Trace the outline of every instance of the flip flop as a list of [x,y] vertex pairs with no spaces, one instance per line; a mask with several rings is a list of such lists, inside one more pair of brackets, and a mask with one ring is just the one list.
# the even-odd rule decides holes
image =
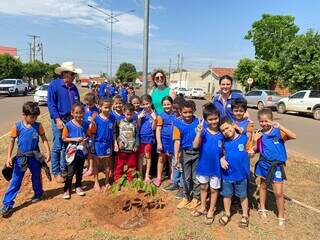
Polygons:
[[205,221],[204,221],[206,225],[211,225],[212,224],[214,220],[214,216],[210,217],[207,215],[205,217]]
[[206,215],[207,213],[207,211],[204,211],[202,212],[198,210],[193,210],[195,211],[192,211],[191,215],[194,217],[199,217],[203,215]]

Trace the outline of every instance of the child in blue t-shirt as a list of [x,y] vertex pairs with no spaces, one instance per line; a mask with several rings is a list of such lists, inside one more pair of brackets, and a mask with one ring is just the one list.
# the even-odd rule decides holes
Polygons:
[[[115,121],[114,117],[110,115],[112,107],[112,99],[102,99],[99,101],[99,105],[101,113],[94,118],[94,122],[96,127],[96,131],[94,135],[95,142],[94,143],[95,149],[94,180],[95,182],[94,187],[95,191],[100,192],[101,190],[105,191],[110,188],[110,181],[109,181],[113,167],[112,164],[112,154],[116,139],[115,132]],[[101,164],[103,167],[103,171],[105,175],[105,183],[101,189],[99,182],[99,167]]]
[[193,142],[196,136],[196,130],[199,123],[198,118],[194,116],[195,108],[195,103],[189,99],[182,104],[182,112],[181,110],[182,119],[175,122],[173,134],[174,144],[174,156],[175,166],[182,165],[183,185],[184,196],[182,200],[177,206],[178,209],[186,208],[193,209],[200,205],[199,196],[200,198],[199,183],[196,178],[195,171],[198,162],[199,156],[199,151],[193,148]]
[[240,198],[241,205],[242,209],[242,217],[239,223],[239,227],[243,228],[248,227],[249,223],[248,212],[248,205],[247,188],[249,174],[250,170],[250,166],[248,150],[250,149],[250,142],[245,134],[238,134],[236,130],[236,126],[231,120],[227,119],[222,119],[220,123],[220,129],[225,137],[224,148],[224,152],[225,156],[221,158],[222,176],[222,188],[221,195],[223,196],[224,208],[224,212],[223,216],[219,219],[219,223],[224,226],[229,222],[231,214],[230,212],[231,200],[234,195]]
[[162,180],[162,175],[164,164],[167,160],[170,161],[173,154],[173,140],[172,140],[174,120],[174,114],[172,109],[173,99],[169,96],[167,96],[162,99],[162,104],[164,112],[157,116],[156,141],[157,139],[157,150],[159,153],[157,168],[157,177],[152,181],[158,188],[161,184]]
[[[29,168],[32,175],[31,179],[34,192],[34,196],[32,198],[32,204],[40,201],[43,194],[41,175],[41,162],[34,155],[28,155],[34,151],[39,151],[39,135],[43,143],[46,151],[46,162],[50,162],[50,149],[48,141],[45,135],[44,129],[40,123],[36,121],[40,113],[40,110],[37,104],[33,102],[27,102],[23,104],[22,111],[22,121],[16,123],[16,124],[12,129],[10,133],[11,139],[8,146],[8,157],[5,165],[9,168],[13,168],[12,179],[3,199],[3,205],[0,211],[1,215],[5,217],[11,214],[15,199],[20,189],[25,171]],[[16,138],[17,140],[17,156],[13,158],[12,155]],[[24,161],[24,154],[27,154],[27,162]]]
[[152,146],[155,142],[155,136],[154,132],[156,125],[156,115],[152,108],[152,99],[150,95],[143,95],[141,98],[143,109],[138,116],[139,134],[139,139],[140,143],[139,150],[139,158],[138,167],[140,172],[145,172],[145,183],[151,183],[150,174],[151,164],[151,160]]
[[64,192],[63,199],[71,199],[71,188],[73,176],[76,175],[76,180],[75,187],[76,193],[80,196],[84,196],[85,194],[81,187],[82,180],[83,174],[83,170],[84,162],[87,156],[88,152],[88,147],[87,140],[92,136],[95,131],[95,123],[87,123],[83,121],[84,113],[84,109],[82,103],[77,103],[72,106],[71,112],[72,120],[66,123],[63,129],[62,134],[62,138],[64,142],[69,143],[66,151],[67,171],[67,175],[64,188]]
[[142,110],[141,105],[141,100],[139,96],[135,95],[134,95],[130,97],[129,101],[134,107],[134,109],[133,120],[136,121],[138,120],[138,116]]
[[293,139],[296,139],[296,134],[278,123],[273,121],[273,115],[271,109],[264,108],[258,112],[258,118],[261,128],[254,137],[254,150],[260,152],[260,157],[255,167],[255,175],[260,177],[260,184],[259,193],[260,207],[259,212],[262,217],[267,217],[266,213],[267,211],[265,205],[267,194],[267,185],[272,185],[273,190],[275,195],[278,212],[278,221],[280,227],[284,227],[285,223],[284,212],[284,180],[286,179],[284,169],[285,162],[287,161],[287,155],[285,145],[285,141]]
[[123,110],[123,101],[121,96],[119,95],[117,95],[113,97],[113,110],[110,114],[115,118],[116,122],[118,122],[123,119],[124,119]]
[[[94,93],[87,93],[84,97],[84,104],[85,102],[84,111],[84,121],[88,124],[90,124],[95,117],[96,116],[99,114],[99,110],[97,106],[95,105],[97,104],[96,97]],[[94,144],[94,139],[92,138],[91,137],[88,141],[89,146],[88,161],[88,166],[84,171],[84,176],[92,176],[93,174],[93,164]]]
[[[206,216],[205,221],[206,224],[212,224],[214,217],[214,213],[217,200],[218,196],[218,190],[221,186],[221,180],[220,159],[223,153],[222,151],[223,147],[224,136],[219,130],[219,113],[217,109],[214,105],[210,104],[205,106],[203,110],[203,119],[198,126],[196,136],[192,146],[196,149],[200,147],[200,155],[198,164],[196,170],[196,177],[200,184],[201,200],[201,204],[200,208],[192,212],[192,216],[198,217],[204,215]],[[206,203],[207,199],[208,187],[210,187],[211,196],[210,199],[210,206],[208,212],[206,210]],[[203,126],[205,120],[207,123],[207,127]]]

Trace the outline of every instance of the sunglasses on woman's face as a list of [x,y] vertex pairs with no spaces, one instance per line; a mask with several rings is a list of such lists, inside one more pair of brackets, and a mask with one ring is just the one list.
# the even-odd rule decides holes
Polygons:
[[163,80],[164,78],[164,76],[156,76],[156,79],[159,80]]

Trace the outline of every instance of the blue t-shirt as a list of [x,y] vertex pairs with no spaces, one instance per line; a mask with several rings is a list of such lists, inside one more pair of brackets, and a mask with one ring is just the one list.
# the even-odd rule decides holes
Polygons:
[[270,161],[280,161],[285,162],[287,159],[287,154],[284,142],[286,137],[286,134],[282,132],[279,128],[274,128],[267,134],[262,132],[262,136],[258,141],[258,146],[260,154],[265,158]]
[[98,142],[113,142],[114,136],[114,131],[115,119],[111,116],[110,115],[108,119],[104,119],[99,115],[97,115],[94,119],[94,120],[96,127],[95,141]]
[[121,96],[124,103],[127,103],[128,101],[128,93],[126,88],[120,88],[119,91],[120,96]]
[[206,127],[201,134],[201,140],[200,155],[198,164],[196,170],[196,174],[198,175],[210,177],[214,176],[217,177],[221,178],[221,174],[220,159],[222,155],[224,137],[222,133],[218,132],[214,134],[210,133],[208,129]]
[[85,106],[84,111],[84,121],[88,123],[90,123],[90,119],[93,113],[99,113],[99,110],[97,106],[92,106],[94,107],[90,108],[87,106]]
[[123,119],[124,119],[124,115],[123,114],[119,114],[114,111],[113,111],[109,114],[118,122]]
[[247,118],[242,119],[244,120],[239,121],[234,119],[233,122],[242,130],[242,134],[246,134],[248,131],[249,130],[253,132],[253,123],[249,121],[249,119]]
[[175,117],[174,113],[170,113],[164,112],[157,116],[157,125],[162,127],[161,130],[161,141],[163,146],[163,150],[165,153],[169,153],[172,154],[174,150],[173,134],[173,130],[175,121]]
[[98,96],[102,98],[106,98],[107,96],[106,91],[107,83],[103,83],[101,84],[100,85],[98,91]]
[[228,99],[227,100],[225,105],[224,105],[220,95],[215,97],[213,101],[213,103],[218,110],[220,114],[220,119],[227,118],[231,120],[235,118],[231,109],[231,104],[234,99],[239,98],[243,98],[243,96],[237,93],[231,93]]
[[[70,121],[65,124],[65,129],[67,130],[67,134],[65,136],[69,138],[75,138],[80,137],[85,138],[87,135],[89,127],[89,124],[83,121],[83,124],[80,126],[75,125],[71,119]],[[65,132],[64,130],[63,132]]]
[[246,147],[248,141],[248,137],[246,135],[242,134],[238,135],[234,140],[229,139],[225,139],[224,145],[225,153],[225,158],[229,165],[227,170],[222,169],[222,178],[223,180],[234,181],[240,181],[248,178],[249,176],[250,168],[249,163],[250,165],[249,156],[247,152]]
[[153,118],[152,120],[151,114],[147,113],[145,113],[145,116],[141,118],[140,125],[139,135],[140,143],[147,144],[151,144],[155,143],[155,138],[154,131],[152,128]]
[[196,134],[196,130],[199,123],[199,121],[197,117],[194,117],[191,123],[187,123],[182,119],[177,119],[175,122],[174,130],[173,135],[173,139],[176,140],[180,140],[180,148],[184,150],[192,150],[193,148],[193,142],[195,138]]
[[15,127],[11,132],[11,136],[13,137],[17,137],[17,140],[18,150],[23,153],[27,152],[32,151],[38,150],[39,139],[39,135],[44,134],[44,131],[40,123],[38,122],[33,123],[30,128],[27,128],[22,121],[16,123]]

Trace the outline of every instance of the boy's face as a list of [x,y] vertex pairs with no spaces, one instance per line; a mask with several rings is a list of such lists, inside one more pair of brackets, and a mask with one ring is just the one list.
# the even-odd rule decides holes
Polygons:
[[207,121],[210,128],[217,128],[219,122],[219,118],[218,115],[209,115],[206,120]]
[[271,129],[271,125],[270,122],[272,122],[272,118],[268,115],[264,114],[265,115],[260,115],[258,119],[259,121],[259,123],[261,127],[264,131],[269,131]]
[[151,110],[151,103],[147,101],[143,101],[142,105],[143,107],[146,112],[150,112]]
[[124,113],[124,116],[127,121],[130,121],[131,120],[133,116],[133,112],[132,112],[128,110],[127,109]]
[[172,108],[173,106],[173,110],[176,116],[180,116],[181,114],[181,109],[179,105],[175,103],[176,104],[173,104]]
[[232,139],[235,135],[236,131],[235,130],[235,126],[232,124],[225,122],[227,123],[223,123],[220,127],[220,129],[223,134],[226,138]]
[[113,105],[114,109],[115,110],[118,112],[121,112],[122,110],[123,105],[122,101],[118,100],[117,99],[114,103],[114,107]]
[[140,102],[138,98],[134,98],[131,103],[134,105],[135,110],[138,110],[140,107]]
[[171,112],[172,109],[172,105],[170,101],[166,100],[164,101],[163,102],[163,108],[165,112]]
[[194,114],[193,108],[189,107],[185,107],[183,108],[182,109],[181,114],[183,119],[187,122],[191,122],[193,118],[193,114]]
[[238,120],[242,120],[244,117],[244,115],[246,111],[241,107],[235,107],[237,108],[233,108],[233,111],[232,109],[235,119]]
[[103,115],[108,116],[110,112],[112,107],[111,104],[112,103],[106,102],[104,103],[103,103],[101,107],[100,106],[101,112]]
[[84,112],[83,114],[83,109],[80,107],[75,107],[71,113],[72,117],[77,121],[81,121],[83,120]]
[[33,124],[36,120],[38,116],[34,115],[24,115],[23,113],[23,117],[26,123],[31,124]]

